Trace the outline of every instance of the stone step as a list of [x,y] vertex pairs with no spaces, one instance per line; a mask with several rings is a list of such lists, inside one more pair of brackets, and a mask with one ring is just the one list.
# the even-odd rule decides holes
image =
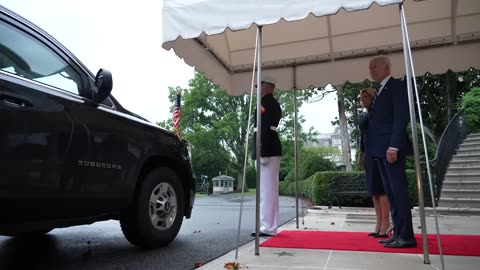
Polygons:
[[461,160],[459,160],[451,159],[450,166],[473,166],[480,165],[480,159]]
[[462,143],[458,148],[458,150],[461,150],[475,148],[480,148],[480,141],[478,142],[471,143],[473,142],[467,143]]
[[[468,207],[462,208],[440,207],[436,207],[435,211],[437,215],[452,215],[456,216],[461,215],[476,216],[480,216],[480,208],[474,208]],[[434,212],[432,207],[424,207],[425,215],[427,216],[431,216],[435,213]],[[414,207],[414,208],[412,212],[418,215],[419,213],[419,207]]]
[[480,136],[470,136],[466,138],[463,142],[464,143],[476,143],[480,142]]
[[480,181],[480,173],[460,173],[447,171],[447,173],[445,176],[445,181],[463,181],[461,182],[468,181]]
[[440,200],[443,198],[473,198],[480,199],[480,189],[449,189],[443,188],[441,192]]
[[364,224],[369,223],[367,224],[372,224],[376,223],[376,221],[373,217],[372,219],[345,219],[344,223]]
[[376,219],[375,214],[354,214],[348,213],[345,218],[345,222],[352,223],[371,223],[376,221]]
[[449,166],[447,171],[448,173],[459,174],[472,174],[470,173],[476,174],[480,174],[480,166],[476,165],[455,165],[453,166]]
[[474,198],[440,198],[438,206],[440,207],[461,208],[480,208],[480,199]]
[[459,155],[463,154],[466,155],[470,155],[474,154],[476,155],[480,155],[480,147],[475,146],[475,147],[462,148],[458,149],[456,154]]
[[480,160],[480,154],[468,153],[470,154],[461,153],[457,153],[459,154],[454,155],[452,159],[453,162],[453,160],[458,161],[465,161],[476,160]]
[[476,132],[477,133],[472,133],[467,136],[467,137],[472,138],[480,138],[480,133]]
[[[369,212],[360,212],[356,213],[352,212],[350,212],[345,215],[349,218],[357,218],[362,219],[375,218],[375,213]],[[345,208],[344,206],[343,208]]]
[[472,136],[480,137],[480,132],[473,132],[468,135],[469,137]]
[[458,146],[458,148],[462,148],[462,149],[466,147],[478,147],[478,146],[480,143],[480,139],[476,139],[474,140],[464,141],[463,143]]
[[447,181],[447,180],[443,182],[442,189],[472,189],[479,190],[480,188],[480,181]]

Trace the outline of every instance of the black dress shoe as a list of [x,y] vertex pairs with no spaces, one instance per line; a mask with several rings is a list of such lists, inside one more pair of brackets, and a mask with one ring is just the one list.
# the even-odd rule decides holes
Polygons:
[[[259,232],[259,237],[270,237],[274,235],[272,235],[261,232]],[[255,237],[256,235],[255,231],[254,233],[253,231],[251,234],[252,237]]]
[[398,239],[391,243],[388,243],[384,244],[384,247],[389,248],[401,248],[416,247],[417,245],[417,243],[415,239],[411,239],[405,240],[407,239],[398,238]]
[[388,238],[388,234],[384,233],[386,234],[380,234],[380,233],[372,237],[377,238]]
[[375,236],[379,234],[379,232],[372,232],[367,235],[369,236]]
[[394,235],[393,234],[390,238],[377,241],[380,243],[385,244],[394,242],[397,238],[398,237]]

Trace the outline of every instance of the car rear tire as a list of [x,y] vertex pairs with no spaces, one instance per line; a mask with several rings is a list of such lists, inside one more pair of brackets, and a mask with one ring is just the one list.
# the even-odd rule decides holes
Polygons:
[[148,173],[140,187],[134,203],[122,216],[120,219],[121,228],[127,240],[134,245],[143,248],[155,248],[165,246],[174,240],[180,229],[183,220],[185,209],[185,203],[183,187],[177,175],[170,168],[157,168]]

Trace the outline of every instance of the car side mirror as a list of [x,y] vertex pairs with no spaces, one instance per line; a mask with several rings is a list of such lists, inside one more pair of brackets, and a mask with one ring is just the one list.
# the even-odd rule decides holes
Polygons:
[[111,72],[105,69],[99,69],[96,76],[95,81],[95,85],[97,89],[97,91],[93,97],[93,101],[96,103],[102,103],[110,94],[112,90],[113,84],[112,76]]

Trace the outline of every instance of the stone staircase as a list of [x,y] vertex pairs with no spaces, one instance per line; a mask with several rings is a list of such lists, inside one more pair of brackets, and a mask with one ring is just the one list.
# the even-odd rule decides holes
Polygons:
[[444,209],[457,210],[461,212],[466,210],[469,212],[480,212],[480,133],[473,133],[468,136],[460,146],[456,153],[453,157],[447,170],[440,197],[438,204],[438,209]]

